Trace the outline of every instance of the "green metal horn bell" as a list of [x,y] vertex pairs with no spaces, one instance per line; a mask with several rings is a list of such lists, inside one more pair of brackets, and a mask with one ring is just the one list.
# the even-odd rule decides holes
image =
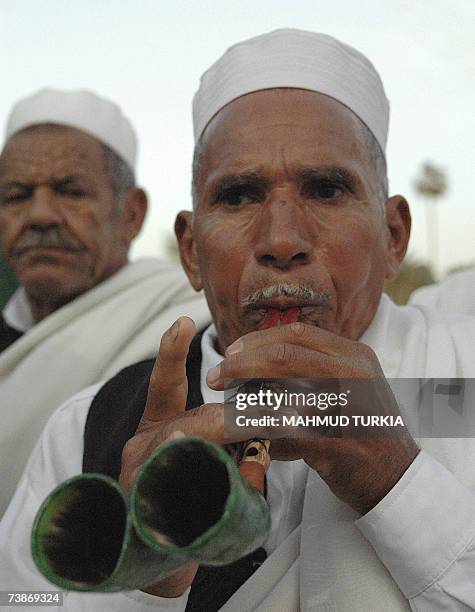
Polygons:
[[36,565],[48,580],[64,589],[86,591],[112,591],[143,588],[161,580],[193,560],[206,565],[225,565],[243,557],[262,545],[267,536],[270,525],[269,507],[261,494],[242,477],[235,462],[222,447],[201,438],[188,437],[169,441],[158,448],[147,460],[136,479],[130,498],[114,479],[98,474],[82,474],[62,483],[45,500],[37,514],[32,530],[32,552]]

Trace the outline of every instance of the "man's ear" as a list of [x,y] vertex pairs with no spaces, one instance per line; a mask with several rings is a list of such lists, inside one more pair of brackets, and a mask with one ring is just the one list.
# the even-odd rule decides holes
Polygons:
[[193,216],[191,211],[182,211],[177,214],[174,226],[179,248],[181,262],[191,284],[196,291],[200,291],[203,287],[196,248],[196,244],[193,235]]
[[133,187],[125,193],[121,208],[121,217],[124,230],[123,237],[129,246],[131,241],[138,235],[142,227],[146,214],[148,206],[148,199],[144,189],[137,187]]
[[397,275],[400,264],[404,258],[406,253],[409,241],[411,229],[411,216],[409,206],[405,198],[399,195],[395,195],[388,199],[386,203],[386,223],[388,230],[387,268],[386,279],[391,280]]

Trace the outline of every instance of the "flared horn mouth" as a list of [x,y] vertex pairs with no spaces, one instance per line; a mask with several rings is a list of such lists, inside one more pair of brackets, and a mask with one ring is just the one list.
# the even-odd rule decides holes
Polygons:
[[188,556],[199,562],[214,565],[229,563],[253,551],[265,540],[269,527],[269,512],[265,500],[241,475],[235,462],[222,447],[202,438],[188,437],[170,441],[158,448],[145,463],[135,483],[131,499],[131,513],[138,535],[150,546],[159,551]]
[[35,562],[48,579],[63,588],[79,590],[90,590],[107,580],[113,573],[120,556],[127,523],[127,501],[118,483],[108,477],[96,474],[87,474],[72,478],[61,485],[45,500],[35,520],[32,537],[32,551]]
[[262,495],[241,475],[235,462],[222,447],[200,438],[182,438],[162,444],[146,461],[135,482],[130,498],[115,480],[100,474],[81,474],[61,484],[45,500],[37,514],[32,530],[32,553],[36,565],[47,579],[64,589],[84,591],[115,591],[141,588],[157,583],[191,561],[212,565],[223,565],[231,563],[255,550],[266,540],[270,524],[269,508]]

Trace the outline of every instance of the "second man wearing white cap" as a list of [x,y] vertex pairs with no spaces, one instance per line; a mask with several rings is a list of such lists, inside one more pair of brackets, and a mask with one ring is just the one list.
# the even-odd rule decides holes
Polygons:
[[6,142],[0,157],[0,235],[4,257],[16,274],[21,286],[4,309],[0,334],[0,400],[2,424],[0,435],[0,512],[1,516],[37,437],[51,412],[65,399],[79,389],[108,377],[130,363],[155,354],[159,337],[177,315],[192,308],[204,322],[208,316],[204,300],[198,299],[179,267],[152,259],[128,263],[129,247],[141,229],[147,208],[147,195],[135,182],[137,144],[133,127],[117,105],[89,91],[62,91],[49,89],[40,91],[16,104],[7,122]]

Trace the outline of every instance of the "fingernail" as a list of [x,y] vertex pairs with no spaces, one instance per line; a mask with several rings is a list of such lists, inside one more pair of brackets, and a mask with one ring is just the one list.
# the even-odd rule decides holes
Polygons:
[[219,380],[220,376],[220,371],[221,369],[219,364],[218,366],[214,367],[208,371],[207,377],[207,381],[208,385],[212,385],[216,383]]
[[170,440],[180,439],[186,437],[186,436],[183,431],[175,430],[169,437],[168,435],[167,441]]
[[169,331],[169,336],[171,341],[175,341],[178,335],[180,324],[180,322],[178,318],[172,326]]
[[227,347],[226,352],[225,350],[226,355],[230,355],[238,353],[242,351],[243,349],[243,344],[242,340],[239,339]]

